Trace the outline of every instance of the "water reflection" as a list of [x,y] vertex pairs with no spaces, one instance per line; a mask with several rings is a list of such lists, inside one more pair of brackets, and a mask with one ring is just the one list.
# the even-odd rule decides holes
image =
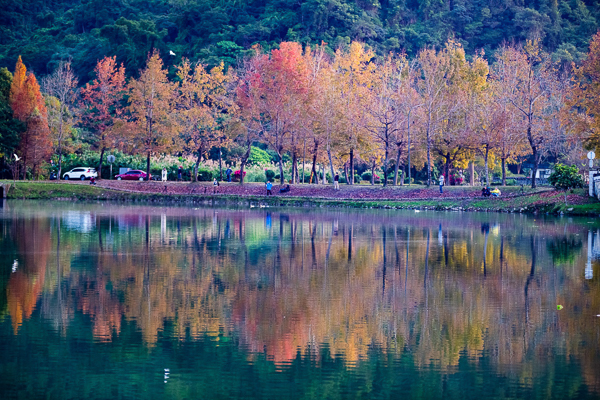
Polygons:
[[[567,357],[578,365],[584,387],[597,394],[600,389],[600,325],[594,316],[600,313],[600,289],[598,281],[599,227],[584,221],[496,214],[373,212],[257,209],[242,210],[169,208],[107,205],[18,204],[9,202],[1,211],[0,312],[0,338],[32,338],[49,330],[68,341],[73,336],[86,343],[108,344],[127,342],[122,348],[156,351],[182,343],[208,341],[242,350],[246,362],[256,363],[262,358],[281,368],[289,367],[300,358],[318,365],[329,359],[357,368],[375,356],[408,361],[418,372],[432,368],[450,373],[465,359],[498,375],[516,376],[516,382],[529,388],[531,380],[548,373],[548,358]],[[10,321],[10,333],[1,330]],[[566,307],[558,313],[557,303]]]

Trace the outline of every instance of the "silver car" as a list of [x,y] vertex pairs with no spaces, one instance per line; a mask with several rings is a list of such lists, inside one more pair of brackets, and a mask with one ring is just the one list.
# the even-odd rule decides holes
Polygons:
[[97,173],[94,168],[84,167],[79,167],[71,170],[63,174],[63,180],[77,179],[84,180],[92,178],[92,177],[97,178]]

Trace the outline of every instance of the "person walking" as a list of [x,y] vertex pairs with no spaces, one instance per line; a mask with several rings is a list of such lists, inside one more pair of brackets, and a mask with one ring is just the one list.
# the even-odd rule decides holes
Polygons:
[[217,193],[217,190],[219,186],[219,183],[217,179],[218,178],[214,178],[213,185],[213,189],[214,187],[213,193]]
[[271,182],[269,181],[268,180],[265,186],[266,188],[266,194],[267,196],[272,195],[272,186],[273,186]]
[[180,165],[178,169],[178,181],[181,181],[182,179],[183,167]]
[[439,184],[440,192],[442,195],[443,191],[443,188],[445,180],[444,175],[441,175],[439,178]]
[[232,170],[229,166],[228,169],[226,171],[227,182],[231,182],[231,176],[233,171]]
[[339,190],[339,175],[337,172],[334,177],[334,190]]

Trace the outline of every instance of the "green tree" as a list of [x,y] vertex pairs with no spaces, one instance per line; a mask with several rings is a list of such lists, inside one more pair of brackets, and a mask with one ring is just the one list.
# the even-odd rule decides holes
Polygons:
[[549,182],[555,189],[560,190],[564,190],[565,202],[565,206],[567,203],[567,191],[574,188],[580,188],[584,186],[583,180],[581,176],[578,172],[578,168],[574,166],[567,166],[559,163],[555,165],[554,170],[549,178]]
[[25,124],[13,117],[13,112],[10,106],[9,99],[13,76],[7,68],[1,68],[0,71],[0,153],[7,157],[11,157],[14,150],[18,145],[20,141],[20,135],[25,129]]

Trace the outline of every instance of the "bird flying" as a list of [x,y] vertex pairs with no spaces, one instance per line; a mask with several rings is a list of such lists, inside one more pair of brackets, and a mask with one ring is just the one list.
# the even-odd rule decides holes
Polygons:
[[15,160],[18,162],[21,158],[19,157],[15,154],[14,153]]

